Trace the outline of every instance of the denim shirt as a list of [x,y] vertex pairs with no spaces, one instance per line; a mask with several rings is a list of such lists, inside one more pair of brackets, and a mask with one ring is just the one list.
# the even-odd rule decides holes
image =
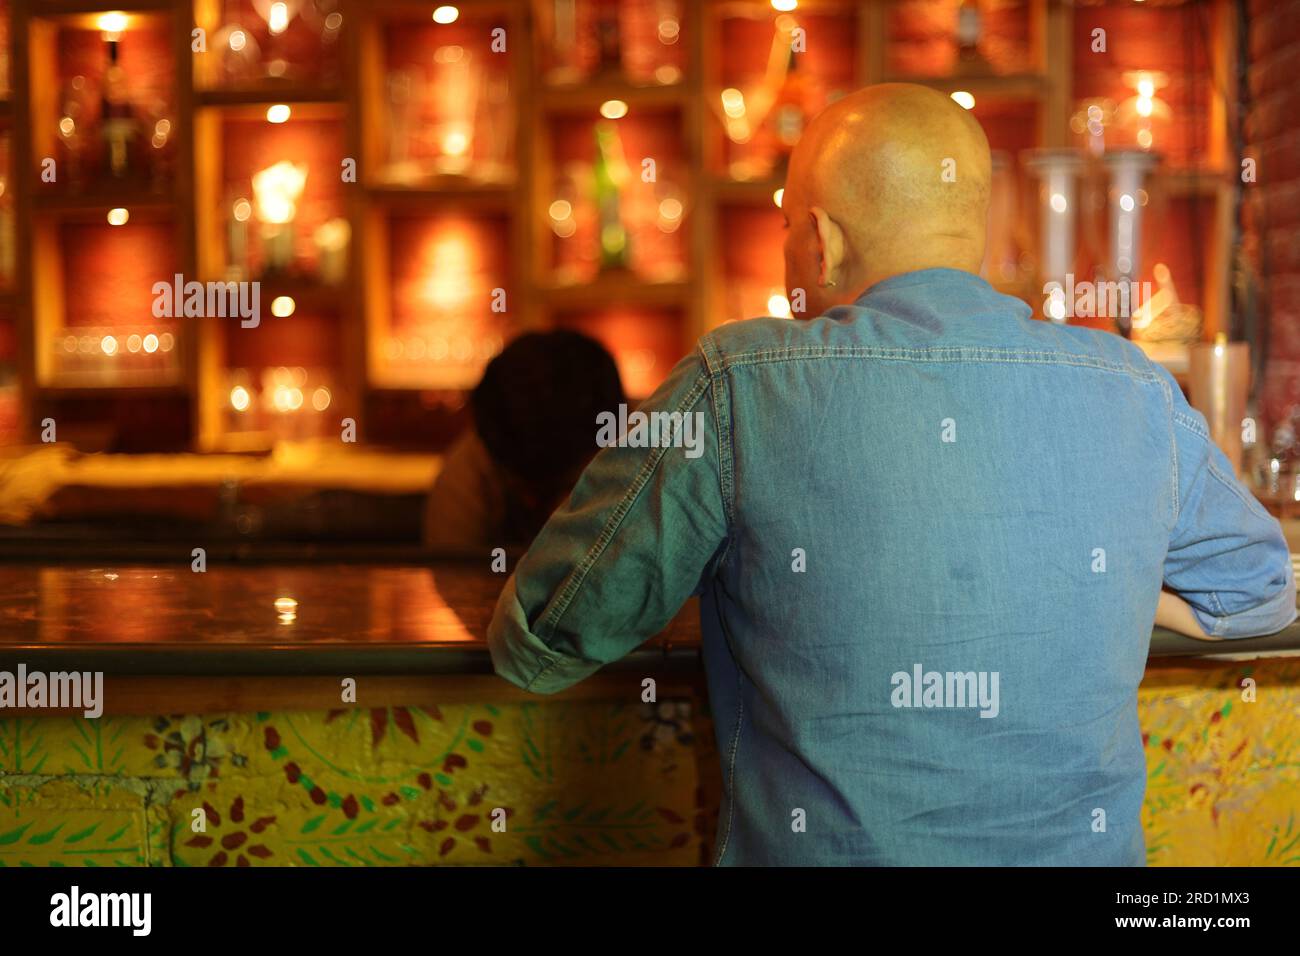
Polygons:
[[1282,530],[1243,486],[1170,375],[1117,335],[1032,320],[1030,308],[962,270],[930,269],[887,278],[848,305],[806,322],[764,318],[721,326],[680,362],[641,410],[698,414],[702,447],[613,447],[602,450],[515,569],[498,603],[488,638],[497,673],[521,687],[548,694],[568,687],[660,632],[693,592],[701,596],[703,651],[724,785],[715,860],[718,865],[1141,865],[1146,861],[1140,818],[1146,775],[1136,701],[1162,583],[1183,596],[1211,636],[1234,638],[1277,632],[1296,617],[1295,583]]

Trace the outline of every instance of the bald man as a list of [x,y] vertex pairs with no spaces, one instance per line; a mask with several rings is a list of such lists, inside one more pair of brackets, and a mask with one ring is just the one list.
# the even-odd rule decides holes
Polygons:
[[[1280,528],[1241,485],[1171,377],[1119,336],[1033,320],[1028,305],[998,293],[977,275],[984,250],[990,158],[980,125],[944,95],[916,86],[889,83],[841,99],[812,122],[793,155],[784,197],[787,288],[804,321],[755,318],[707,334],[641,410],[699,423],[704,454],[636,435],[596,456],[567,503],[550,519],[504,589],[488,636],[498,674],[544,694],[570,686],[661,630],[693,592],[701,596],[703,653],[724,783],[716,864],[1141,865],[1146,861],[1140,817],[1146,774],[1135,700],[1155,620],[1199,639],[1235,639],[1277,631],[1295,619],[1295,581]],[[628,675],[627,696],[641,693],[641,675]]]

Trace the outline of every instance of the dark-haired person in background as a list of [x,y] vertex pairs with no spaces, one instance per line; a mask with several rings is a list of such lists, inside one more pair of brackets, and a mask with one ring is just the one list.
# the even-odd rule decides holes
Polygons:
[[426,548],[449,550],[528,544],[567,494],[595,452],[596,416],[603,411],[614,411],[626,400],[615,361],[603,345],[580,333],[564,330],[520,335],[489,363],[482,379],[470,396],[473,426],[449,451],[429,497],[423,535]]

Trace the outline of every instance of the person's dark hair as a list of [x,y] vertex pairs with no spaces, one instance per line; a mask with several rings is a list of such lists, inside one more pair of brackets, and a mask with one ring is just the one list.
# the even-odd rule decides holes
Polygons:
[[601,411],[615,411],[625,398],[615,360],[599,342],[576,331],[528,332],[516,338],[487,365],[482,379],[470,397],[476,430],[491,456],[504,468],[530,483],[550,484],[570,480],[595,452],[596,416]]

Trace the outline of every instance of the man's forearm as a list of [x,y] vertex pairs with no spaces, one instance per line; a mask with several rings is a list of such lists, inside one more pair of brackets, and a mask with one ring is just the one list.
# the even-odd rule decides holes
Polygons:
[[1155,617],[1155,625],[1195,639],[1211,641],[1223,640],[1222,638],[1212,637],[1205,632],[1191,607],[1179,595],[1167,590],[1161,590]]

